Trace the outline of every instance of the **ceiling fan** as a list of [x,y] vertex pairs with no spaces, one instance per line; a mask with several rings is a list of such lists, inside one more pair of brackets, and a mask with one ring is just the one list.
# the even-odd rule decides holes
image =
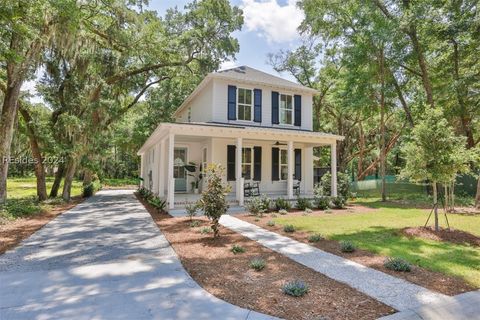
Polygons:
[[286,146],[287,144],[286,143],[282,143],[278,141],[277,141],[273,144],[276,146]]

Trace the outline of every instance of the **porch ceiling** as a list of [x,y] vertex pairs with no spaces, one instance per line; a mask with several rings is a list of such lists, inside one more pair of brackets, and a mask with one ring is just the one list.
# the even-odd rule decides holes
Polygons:
[[177,137],[188,136],[190,140],[195,139],[203,139],[207,137],[228,138],[236,139],[240,137],[249,140],[255,140],[278,141],[283,142],[290,141],[307,144],[311,146],[321,146],[335,144],[337,140],[343,140],[345,137],[336,135],[318,132],[261,127],[250,127],[231,125],[220,125],[205,123],[161,123],[138,152],[139,155],[143,153],[150,147],[162,140],[168,137],[169,134],[173,134]]

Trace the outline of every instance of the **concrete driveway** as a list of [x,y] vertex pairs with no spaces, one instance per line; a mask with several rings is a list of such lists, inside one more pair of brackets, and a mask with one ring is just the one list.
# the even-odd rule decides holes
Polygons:
[[201,288],[184,270],[178,258],[147,212],[130,191],[122,190],[101,191],[90,199],[56,218],[15,249],[0,256],[0,319],[125,319],[132,320],[157,319],[271,319],[266,316],[237,307],[216,298]]

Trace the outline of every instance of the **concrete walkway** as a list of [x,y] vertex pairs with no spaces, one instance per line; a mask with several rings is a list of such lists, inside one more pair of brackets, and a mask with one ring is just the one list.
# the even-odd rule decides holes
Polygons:
[[394,308],[399,311],[407,311],[434,303],[443,304],[453,302],[452,298],[429,290],[425,288],[367,267],[336,255],[331,254],[306,244],[264,229],[229,215],[223,215],[220,221],[222,225],[260,243],[266,247],[284,255],[297,262],[340,282],[344,283]]
[[14,250],[0,256],[0,320],[27,319],[126,319],[130,320],[159,319],[270,319],[266,316],[232,305],[213,296],[201,288],[184,270],[177,256],[148,213],[134,197],[131,191],[112,190],[100,192],[95,196],[53,220]]

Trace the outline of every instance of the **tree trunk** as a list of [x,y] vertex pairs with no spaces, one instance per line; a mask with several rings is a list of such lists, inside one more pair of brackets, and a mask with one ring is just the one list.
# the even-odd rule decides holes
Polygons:
[[33,157],[35,162],[34,167],[35,175],[36,177],[37,191],[38,200],[43,201],[47,199],[46,181],[45,174],[45,170],[43,162],[43,158],[40,149],[33,125],[32,124],[32,119],[26,108],[19,103],[19,110],[21,114],[24,119],[27,130],[27,134],[30,144]]
[[0,204],[5,203],[7,195],[7,179],[12,140],[13,136],[15,119],[18,111],[18,99],[22,82],[18,81],[13,83],[8,82],[1,111],[0,124]]
[[477,187],[476,196],[475,205],[477,209],[480,209],[480,177],[478,178]]
[[60,188],[61,182],[65,172],[65,165],[64,163],[60,163],[57,169],[57,173],[56,171],[54,182],[51,189],[50,193],[50,197],[53,198],[57,197],[59,188]]
[[433,182],[433,193],[434,211],[435,229],[435,231],[439,231],[439,224],[438,213],[437,188],[437,183],[435,182]]
[[72,158],[70,158],[68,163],[66,169],[63,188],[62,197],[64,201],[70,201],[71,195],[71,189],[73,182],[75,172],[76,168],[76,160]]
[[386,194],[386,176],[385,178],[386,170],[386,161],[385,138],[385,91],[384,93],[385,85],[385,81],[384,58],[384,53],[383,48],[381,48],[379,57],[380,67],[381,93],[380,91],[381,127],[380,160],[381,182],[382,180],[381,187],[381,194],[382,202],[385,202],[387,197]]

